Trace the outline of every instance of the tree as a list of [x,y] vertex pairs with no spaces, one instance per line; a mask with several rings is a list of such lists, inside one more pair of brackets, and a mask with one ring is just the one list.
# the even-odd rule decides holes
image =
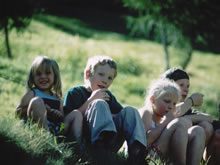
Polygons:
[[3,30],[5,34],[5,43],[6,45],[8,58],[12,58],[12,56],[9,41],[9,31],[14,28],[16,28],[18,31],[23,29],[29,25],[31,21],[31,19],[34,13],[38,11],[39,7],[38,3],[34,2],[34,0],[21,0],[17,1],[11,0],[3,0],[1,1],[0,10],[0,30]]
[[[168,44],[173,44],[183,49],[188,55],[182,65],[184,69],[186,68],[191,58],[192,58],[193,48],[199,45],[204,46],[211,37],[213,39],[217,36],[219,36],[218,28],[220,24],[218,17],[220,9],[217,4],[217,0],[200,0],[186,1],[182,0],[178,1],[172,0],[163,0],[165,1],[157,0],[123,0],[125,6],[138,11],[138,15],[136,19],[139,19],[145,17],[145,22],[139,23],[139,25],[143,24],[154,24],[153,29],[154,32],[158,32],[161,31],[161,33],[153,33],[157,35],[159,34],[165,50],[165,54],[168,58],[168,53],[167,48]],[[131,27],[136,30],[145,31],[150,29],[137,28],[138,24],[136,27]],[[169,67],[169,63],[167,60],[167,67]],[[132,24],[135,25],[135,23]],[[152,31],[152,29],[149,30]]]

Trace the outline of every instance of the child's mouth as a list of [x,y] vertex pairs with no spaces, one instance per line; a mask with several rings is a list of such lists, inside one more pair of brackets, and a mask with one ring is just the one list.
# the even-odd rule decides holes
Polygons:
[[49,82],[47,81],[40,81],[40,84],[47,84]]
[[106,88],[104,86],[100,85],[97,86],[100,88]]
[[182,96],[183,101],[186,97],[186,95],[182,95]]

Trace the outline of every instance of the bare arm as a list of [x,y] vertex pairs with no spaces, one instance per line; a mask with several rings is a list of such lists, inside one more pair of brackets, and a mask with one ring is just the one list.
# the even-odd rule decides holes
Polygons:
[[197,93],[195,93],[193,94],[183,102],[178,104],[177,103],[175,117],[180,117],[184,115],[188,110],[194,106],[201,106],[203,102],[203,94]]
[[27,109],[29,105],[30,100],[34,97],[34,92],[32,90],[28,90],[21,99],[21,100],[19,104],[16,108],[16,113],[19,117],[23,118],[27,116]]
[[98,89],[94,91],[93,91],[91,95],[87,100],[78,110],[83,114],[84,114],[87,109],[89,104],[93,101],[97,99],[102,99],[106,101],[109,101],[110,97],[107,93],[108,90],[106,89]]
[[193,124],[196,124],[202,121],[209,121],[207,122],[212,123],[213,119],[212,118],[209,114],[201,113],[197,114],[189,115],[187,115],[185,117],[192,121]]
[[151,118],[150,122],[147,122],[147,125],[145,125],[146,129],[147,143],[147,145],[149,145],[156,141],[159,137],[163,131],[164,129],[170,121],[174,119],[174,116],[172,112],[168,112],[163,120],[154,128],[152,128],[152,123],[151,125],[152,117],[152,116],[150,117],[146,120],[150,121],[148,120]]
[[54,109],[50,108],[50,106],[46,104],[45,105],[48,113],[46,114],[51,116],[50,117],[54,119],[56,121],[62,121],[64,118],[63,104],[61,100],[60,102],[60,107],[57,111],[57,109]]
[[180,103],[176,105],[176,108],[175,117],[180,117],[184,115],[192,106],[192,101],[190,99],[186,99],[185,101]]

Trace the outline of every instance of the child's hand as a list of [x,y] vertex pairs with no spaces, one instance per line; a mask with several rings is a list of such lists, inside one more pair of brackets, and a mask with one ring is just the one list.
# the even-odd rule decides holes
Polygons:
[[192,106],[201,106],[203,103],[203,97],[204,95],[200,93],[195,93],[190,96],[192,102]]
[[64,117],[62,113],[58,110],[54,109],[52,109],[49,105],[45,104],[46,109],[47,111],[47,115],[48,119],[55,121],[62,121],[63,117]]
[[170,112],[167,112],[165,116],[165,120],[171,121],[172,120],[175,118],[174,113],[172,111],[168,111]]
[[47,110],[47,114],[49,114],[53,111],[51,107],[47,104],[45,104],[46,110]]
[[110,99],[110,97],[107,92],[109,90],[105,88],[101,89],[98,89],[92,92],[91,96],[90,97],[92,101],[96,99],[102,99],[106,101],[109,101]]

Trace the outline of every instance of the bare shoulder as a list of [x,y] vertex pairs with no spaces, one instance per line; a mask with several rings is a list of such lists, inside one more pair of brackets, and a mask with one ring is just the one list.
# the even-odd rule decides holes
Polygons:
[[145,130],[148,130],[151,126],[152,115],[149,110],[148,110],[144,107],[140,109],[139,108],[140,114],[144,124]]
[[149,118],[150,117],[151,119],[151,114],[149,110],[148,110],[144,107],[140,109],[139,108],[139,112],[142,118]]
[[25,116],[27,112],[27,108],[31,99],[34,97],[34,92],[32,90],[28,90],[28,92],[27,90],[21,99],[17,107],[16,108],[16,114],[18,114],[21,116],[19,117],[23,117]]
[[23,97],[23,99],[28,100],[32,99],[34,96],[34,92],[32,90],[28,90],[28,92],[27,90]]

